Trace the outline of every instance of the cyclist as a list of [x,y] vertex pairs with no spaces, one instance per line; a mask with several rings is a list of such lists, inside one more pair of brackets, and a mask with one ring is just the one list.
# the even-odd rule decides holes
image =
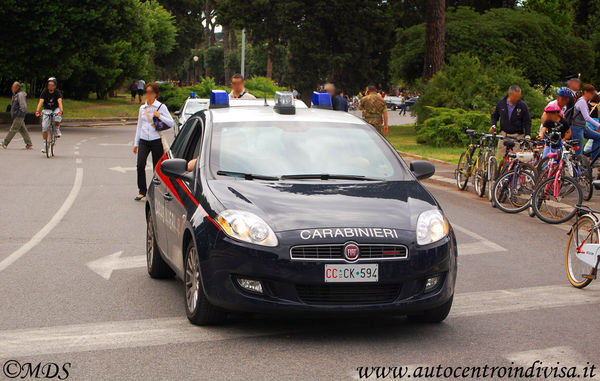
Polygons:
[[572,137],[579,140],[579,149],[574,153],[580,154],[583,149],[584,137],[593,141],[590,160],[592,161],[597,157],[600,152],[600,134],[587,126],[587,122],[597,129],[600,127],[600,123],[592,118],[589,111],[588,102],[593,99],[596,94],[596,90],[594,86],[590,84],[583,85],[583,95],[579,98],[575,104],[571,122],[571,129]]
[[547,143],[541,156],[546,157],[551,150],[555,148],[559,148],[562,146],[562,142],[571,138],[571,129],[566,119],[562,115],[562,111],[559,104],[554,104],[551,102],[544,108],[544,115],[546,115],[546,120],[540,131],[538,138],[540,140],[544,139],[545,134],[553,131],[557,128],[560,133],[560,139],[556,143],[558,147],[551,147]]
[[[557,99],[552,101],[547,104],[546,108],[550,106],[557,106],[560,110],[560,116],[563,118],[567,109],[574,106],[574,93],[569,89],[565,87],[560,87],[557,93]],[[541,117],[540,134],[538,135],[543,137],[542,130],[546,121],[548,116],[545,110]]]
[[61,91],[57,89],[57,81],[55,77],[50,77],[47,81],[47,88],[42,91],[36,110],[35,116],[40,116],[40,110],[43,105],[42,134],[43,139],[42,148],[42,153],[46,153],[46,140],[50,123],[50,114],[53,113],[57,114],[54,119],[56,123],[56,136],[61,137],[60,126],[60,122],[62,121],[63,105],[62,101],[63,99]]

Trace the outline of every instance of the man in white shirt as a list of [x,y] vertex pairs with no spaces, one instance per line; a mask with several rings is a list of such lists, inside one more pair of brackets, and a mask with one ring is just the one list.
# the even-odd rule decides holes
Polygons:
[[247,100],[256,99],[256,97],[246,91],[244,87],[245,83],[244,77],[241,74],[237,73],[232,76],[231,82],[232,90],[229,94],[229,99],[245,99]]
[[141,80],[138,80],[137,85],[138,90],[139,104],[143,103],[142,102],[142,99],[144,94],[145,84],[146,84],[144,80],[143,79],[139,79]]

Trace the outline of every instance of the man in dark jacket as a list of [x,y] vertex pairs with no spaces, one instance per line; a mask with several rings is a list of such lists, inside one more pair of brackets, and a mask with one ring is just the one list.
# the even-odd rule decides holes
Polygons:
[[336,89],[334,83],[326,83],[324,87],[325,91],[330,94],[332,101],[332,109],[335,110],[348,112],[348,104],[344,97],[342,97]]
[[12,125],[2,144],[2,148],[6,149],[8,145],[16,133],[19,132],[22,136],[26,145],[26,149],[32,149],[32,143],[26,127],[24,121],[26,114],[26,93],[21,90],[21,84],[18,82],[14,82],[11,89],[13,93],[11,104],[11,116],[13,119]]
[[[511,85],[508,91],[508,95],[500,100],[491,116],[491,124],[490,133],[498,133],[496,125],[500,120],[500,130],[499,135],[516,137],[529,139],[531,132],[531,119],[527,104],[521,98],[521,91],[520,87],[516,85]],[[504,157],[506,150],[502,141],[498,142],[497,156]],[[515,141],[516,144],[514,150],[519,150],[519,144]]]

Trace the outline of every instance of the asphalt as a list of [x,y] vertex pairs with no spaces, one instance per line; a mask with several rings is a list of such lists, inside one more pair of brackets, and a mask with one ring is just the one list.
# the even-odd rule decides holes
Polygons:
[[[460,193],[452,183],[425,181],[426,188],[437,198],[456,231],[459,247],[459,269],[454,307],[448,319],[440,325],[414,324],[399,316],[378,316],[342,319],[308,319],[238,315],[221,327],[193,327],[185,320],[183,286],[178,280],[155,281],[149,278],[138,258],[144,254],[145,225],[142,204],[135,202],[135,158],[130,149],[135,130],[133,125],[105,125],[98,127],[65,127],[57,146],[57,157],[48,159],[41,155],[39,131],[32,131],[34,151],[25,151],[18,139],[0,154],[1,195],[0,215],[0,365],[13,359],[23,363],[70,363],[69,380],[143,380],[174,379],[215,380],[338,380],[359,379],[357,367],[366,366],[485,366],[531,365],[535,359],[554,366],[557,360],[566,365],[600,364],[598,318],[600,311],[600,281],[582,290],[569,286],[563,264],[568,225],[549,225],[525,215],[507,215],[478,199],[471,190]],[[93,270],[93,264],[108,258],[123,258],[108,278]],[[438,177],[453,173],[453,167],[436,164]]]

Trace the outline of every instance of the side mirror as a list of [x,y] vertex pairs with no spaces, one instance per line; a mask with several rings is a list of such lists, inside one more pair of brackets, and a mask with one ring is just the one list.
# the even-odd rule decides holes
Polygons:
[[180,116],[181,112],[182,111],[177,110],[179,111],[175,111],[174,114],[176,116]]
[[161,172],[168,177],[178,179],[189,181],[193,181],[193,174],[187,171],[187,161],[183,159],[169,159],[162,162],[160,168]]
[[417,160],[410,163],[410,169],[416,177],[420,180],[426,179],[434,175],[435,171],[435,167],[431,162],[421,160]]

